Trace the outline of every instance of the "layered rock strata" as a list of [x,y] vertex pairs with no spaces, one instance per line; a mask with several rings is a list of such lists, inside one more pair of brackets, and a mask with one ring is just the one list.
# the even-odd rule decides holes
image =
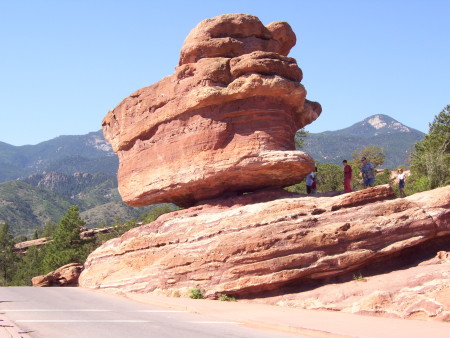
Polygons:
[[359,272],[353,274],[353,280],[339,283],[330,283],[311,290],[304,290],[303,292],[287,293],[275,296],[252,300],[252,302],[275,304],[279,306],[287,306],[307,309],[337,311],[366,315],[411,319],[450,321],[450,252],[444,251],[438,251],[435,257],[421,261],[406,268],[373,275],[369,275]]
[[213,297],[221,293],[242,296],[269,291],[285,285],[300,284],[305,281],[325,279],[354,271],[381,259],[388,260],[405,250],[450,234],[450,186],[413,195],[403,199],[395,199],[390,186],[379,186],[348,194],[331,197],[308,197],[294,195],[282,190],[267,190],[232,198],[212,200],[206,204],[163,215],[154,222],[131,230],[119,238],[110,240],[90,255],[85,264],[85,269],[80,277],[80,286],[92,288],[106,288],[129,292],[187,293],[188,288],[199,287],[204,289],[207,296]]
[[125,203],[134,206],[140,206],[164,202],[170,202],[189,207],[199,201],[216,197],[228,192],[246,192],[264,188],[292,185],[302,180],[314,167],[313,159],[309,155],[295,150],[294,137],[296,131],[315,120],[321,112],[320,104],[306,100],[306,91],[301,83],[302,73],[295,60],[287,56],[296,41],[295,34],[286,22],[275,22],[265,26],[254,16],[242,14],[228,14],[205,20],[192,30],[186,39],[180,53],[180,61],[173,74],[148,87],[142,88],[126,98],[104,118],[102,125],[105,137],[118,155],[120,163],[118,174],[119,190]]

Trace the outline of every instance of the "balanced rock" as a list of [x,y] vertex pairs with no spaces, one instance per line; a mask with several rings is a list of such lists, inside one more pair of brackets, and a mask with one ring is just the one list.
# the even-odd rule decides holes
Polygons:
[[289,285],[299,285],[310,280],[321,280],[342,275],[371,265],[379,260],[388,261],[396,259],[408,249],[417,248],[424,243],[450,238],[450,186],[416,194],[403,199],[396,199],[391,188],[385,185],[333,197],[316,197],[295,195],[282,190],[272,189],[230,198],[217,199],[201,205],[163,215],[152,223],[130,230],[121,237],[108,241],[89,256],[85,264],[85,269],[80,277],[80,286],[92,288],[105,288],[137,293],[158,292],[169,295],[174,292],[186,295],[188,289],[196,287],[203,288],[207,296],[214,297],[221,293],[243,297],[256,293],[264,293]]
[[320,104],[306,100],[306,91],[301,83],[302,73],[295,60],[287,55],[296,41],[295,34],[286,22],[277,22],[264,26],[257,17],[243,14],[229,14],[202,21],[188,35],[181,50],[179,64],[173,74],[148,87],[142,88],[126,98],[104,118],[102,125],[104,135],[118,155],[120,163],[118,174],[119,190],[125,203],[134,206],[140,206],[164,202],[172,202],[182,206],[189,206],[201,201],[217,197],[225,193],[246,192],[264,188],[288,186],[301,181],[314,167],[314,160],[305,153],[295,150],[294,139],[296,131],[315,120],[322,113]]

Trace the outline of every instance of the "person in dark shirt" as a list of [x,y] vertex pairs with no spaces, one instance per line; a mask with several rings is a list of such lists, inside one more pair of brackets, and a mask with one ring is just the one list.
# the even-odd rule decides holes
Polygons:
[[371,162],[367,161],[366,157],[362,157],[362,163],[361,170],[364,182],[364,185],[366,188],[374,186],[375,172],[374,166]]

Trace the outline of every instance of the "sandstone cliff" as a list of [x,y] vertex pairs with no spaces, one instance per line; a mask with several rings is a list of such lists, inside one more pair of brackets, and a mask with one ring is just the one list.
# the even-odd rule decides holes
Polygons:
[[379,260],[390,261],[409,248],[418,248],[422,244],[442,238],[450,239],[450,186],[421,193],[402,199],[395,199],[390,186],[380,186],[348,194],[331,197],[314,197],[298,196],[279,190],[267,190],[232,198],[217,199],[202,205],[164,215],[154,222],[129,231],[120,238],[109,241],[90,255],[80,278],[80,285],[85,287],[104,288],[135,292],[159,292],[170,294],[175,291],[185,294],[187,289],[195,287],[203,288],[207,296],[214,297],[220,293],[248,297],[255,293],[260,294],[288,285],[301,285],[312,280],[322,280],[341,275],[369,266]]

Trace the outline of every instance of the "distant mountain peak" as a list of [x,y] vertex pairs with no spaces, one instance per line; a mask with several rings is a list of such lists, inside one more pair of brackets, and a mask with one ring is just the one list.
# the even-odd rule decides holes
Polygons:
[[424,135],[421,132],[409,127],[386,115],[381,114],[377,114],[369,117],[360,122],[356,123],[351,126],[347,128],[330,132],[325,132],[326,134],[333,135],[341,135],[362,136],[367,137],[385,134],[389,134],[406,133],[404,134],[412,133],[420,135]]
[[369,124],[374,128],[378,130],[379,129],[385,128],[394,130],[400,132],[411,132],[411,130],[406,126],[388,116],[380,114],[376,115],[374,115],[370,117],[363,121],[363,124],[367,123]]
[[408,127],[387,115],[380,114],[376,114],[365,118],[365,119],[346,128],[333,131],[328,131],[321,133],[311,133],[307,136],[303,150],[310,154],[319,163],[330,163],[341,165],[343,159],[352,158],[353,153],[357,150],[371,145],[375,145],[385,149],[386,153],[386,158],[383,167],[392,169],[409,163],[409,155],[415,143],[424,137],[423,133],[413,128]]
[[87,144],[98,150],[104,151],[105,153],[109,153],[110,155],[114,155],[112,148],[112,146],[101,136],[103,135],[98,132],[92,132],[88,134],[89,138],[87,138]]

